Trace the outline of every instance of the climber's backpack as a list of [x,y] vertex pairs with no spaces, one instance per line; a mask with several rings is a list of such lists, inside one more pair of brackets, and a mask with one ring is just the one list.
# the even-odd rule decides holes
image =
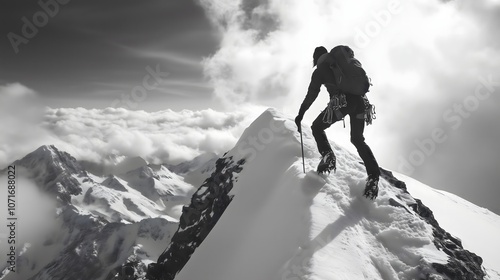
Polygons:
[[352,49],[347,46],[340,45],[333,48],[330,52],[333,61],[330,66],[334,73],[338,88],[344,92],[356,95],[363,95],[369,91],[370,81],[360,62],[355,58]]

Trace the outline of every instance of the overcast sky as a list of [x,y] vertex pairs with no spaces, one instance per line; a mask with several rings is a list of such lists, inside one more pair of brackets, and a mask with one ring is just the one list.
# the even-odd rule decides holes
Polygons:
[[[109,126],[98,114],[111,114],[121,107],[124,120],[141,119],[135,111],[153,112],[170,109],[172,116],[193,117],[212,115],[211,139],[199,138],[208,128],[199,128],[196,121],[191,122],[193,131],[180,134],[194,137],[204,143],[202,148],[191,143],[186,144],[187,149],[162,150],[158,139],[142,130],[151,147],[137,154],[156,160],[164,159],[177,160],[211,149],[222,150],[232,145],[248,121],[250,108],[276,107],[294,118],[304,97],[312,70],[311,57],[315,46],[323,45],[329,49],[339,44],[349,44],[372,79],[373,86],[368,98],[376,105],[378,117],[366,131],[366,138],[382,166],[407,174],[436,188],[447,190],[499,213],[500,183],[500,40],[497,29],[500,24],[500,0],[414,1],[383,0],[371,1],[233,0],[133,1],[125,0],[99,1],[95,0],[23,1],[7,0],[0,3],[0,92],[4,108],[2,149],[4,161],[34,146],[57,138],[67,142],[87,132],[72,124],[63,130],[58,119],[68,121],[71,115],[92,118],[89,124]],[[348,130],[337,124],[327,131],[330,138],[351,149]],[[327,94],[325,90],[306,114],[303,125],[308,125],[327,104]],[[4,129],[5,125],[35,124],[42,119],[46,125],[26,133]],[[107,111],[44,111],[45,107],[115,108]],[[126,123],[118,132],[131,139],[139,136],[125,132],[130,123]],[[138,143],[131,140],[129,144],[115,148],[122,152]],[[37,129],[49,130],[44,137],[33,137]],[[92,149],[96,153],[107,147],[100,143]],[[95,127],[96,137],[103,136],[101,127]],[[183,122],[175,122],[167,128],[174,130]],[[220,126],[222,120],[241,121]],[[11,140],[24,149],[12,149]],[[227,118],[215,111],[232,112]],[[40,3],[53,3],[44,9]],[[179,145],[184,144],[177,138],[172,141]],[[28,98],[12,101],[13,96]],[[162,118],[152,113],[151,119]],[[213,132],[216,126],[222,133]],[[72,118],[75,123],[82,119]]]

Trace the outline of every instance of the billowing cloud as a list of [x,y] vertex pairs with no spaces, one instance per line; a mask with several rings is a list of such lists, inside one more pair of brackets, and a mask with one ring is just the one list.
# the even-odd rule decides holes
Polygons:
[[51,137],[45,130],[39,127],[40,121],[42,120],[44,112],[37,94],[34,90],[27,87],[19,83],[10,83],[12,84],[0,85],[0,127],[1,131],[0,136],[0,169],[3,169],[8,164],[15,160],[17,156],[31,152],[42,141],[50,141]]
[[[320,44],[329,48],[339,44],[351,45],[373,80],[374,86],[371,96],[383,109],[400,114],[405,121],[413,119],[413,113],[419,105],[439,109],[452,98],[470,93],[467,87],[475,84],[479,75],[493,74],[500,63],[500,55],[497,51],[500,40],[493,36],[500,7],[498,1],[484,0],[467,3],[463,1],[439,1],[411,2],[396,0],[362,1],[325,1],[229,0],[214,1],[200,0],[212,21],[221,34],[221,46],[217,53],[205,60],[205,70],[215,87],[215,95],[222,101],[231,105],[249,102],[279,107],[286,111],[296,111],[305,94],[311,73],[312,50]],[[384,119],[392,126],[402,127],[393,117]]]
[[63,148],[81,159],[93,161],[99,161],[110,155],[140,156],[152,163],[177,163],[181,161],[190,159],[204,152],[222,153],[232,148],[237,140],[241,131],[251,120],[246,112],[224,113],[208,109],[200,111],[185,110],[178,112],[168,110],[150,113],[143,111],[131,111],[121,108],[117,109],[109,108],[103,110],[76,108],[74,109],[51,109],[47,111],[44,127],[65,143]]
[[[198,111],[185,110],[178,112],[168,110],[150,113],[143,111],[133,111],[121,108],[92,109],[72,108],[46,109],[43,116],[38,117],[38,123],[33,122],[20,128],[16,128],[17,136],[21,141],[12,141],[16,139],[5,139],[9,145],[2,145],[0,152],[3,156],[0,163],[3,167],[44,144],[54,144],[60,149],[68,152],[80,160],[106,164],[111,160],[124,156],[131,157],[139,156],[151,163],[168,163],[172,164],[191,159],[202,153],[211,152],[220,154],[232,148],[243,131],[262,110],[243,106],[240,111],[229,113],[219,112],[209,109]],[[22,143],[23,149],[11,149]],[[47,137],[41,137],[35,136],[36,132]]]
[[19,83],[0,85],[0,122],[2,129],[0,136],[0,169],[31,152],[42,145],[55,145],[60,149],[68,152],[80,160],[106,164],[118,158],[139,156],[151,163],[168,163],[172,164],[191,159],[204,152],[223,153],[232,148],[243,131],[265,108],[254,106],[242,106],[233,112],[220,112],[210,109],[198,111],[185,110],[179,111],[166,110],[155,112],[135,111],[122,108],[90,109],[80,108],[63,108],[55,109],[43,107],[35,91]]

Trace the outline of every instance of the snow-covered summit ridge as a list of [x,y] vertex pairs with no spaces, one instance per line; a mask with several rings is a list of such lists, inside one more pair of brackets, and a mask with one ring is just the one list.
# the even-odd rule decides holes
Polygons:
[[[429,208],[408,193],[403,183],[396,179],[390,172],[386,172],[380,183],[379,197],[373,202],[362,197],[366,173],[359,157],[331,142],[338,159],[338,171],[330,176],[317,176],[314,171],[319,161],[319,156],[310,129],[303,127],[305,161],[307,173],[303,174],[299,134],[292,119],[271,108],[266,111],[245,130],[235,147],[224,156],[228,169],[241,160],[245,160],[236,178],[230,180],[230,193],[231,199],[215,227],[197,229],[210,232],[188,261],[185,256],[192,254],[176,250],[182,257],[167,251],[166,256],[172,260],[184,260],[186,265],[177,263],[175,267],[184,267],[175,279],[241,279],[452,279],[493,279],[494,272],[491,268],[484,268],[490,273],[485,277],[481,258],[463,248],[461,242],[439,226]],[[219,198],[214,190],[206,195],[202,205],[210,205]],[[176,272],[169,271],[171,276],[158,274],[150,279],[171,279]],[[194,227],[199,223],[193,220],[187,227]],[[220,187],[226,194],[226,187],[223,183]],[[197,211],[204,212],[198,206]]]

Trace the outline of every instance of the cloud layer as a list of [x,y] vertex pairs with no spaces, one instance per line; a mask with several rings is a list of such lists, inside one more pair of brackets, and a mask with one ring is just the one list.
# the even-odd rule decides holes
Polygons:
[[168,163],[173,164],[189,160],[202,153],[211,152],[220,154],[232,148],[245,128],[252,122],[263,109],[249,106],[239,107],[239,111],[226,113],[208,109],[199,111],[183,110],[178,112],[169,110],[155,112],[135,111],[119,108],[93,109],[76,108],[42,109],[36,98],[36,92],[20,84],[9,84],[1,87],[2,107],[1,123],[3,132],[0,137],[0,169],[31,152],[41,145],[52,144],[76,157],[77,159],[106,164],[122,156],[134,157],[139,156],[151,163]]
[[177,163],[193,158],[201,153],[208,152],[222,153],[232,148],[237,140],[241,132],[252,120],[246,112],[228,113],[218,112],[210,109],[199,111],[184,110],[179,112],[168,110],[151,113],[140,111],[132,111],[121,108],[117,109],[111,108],[100,110],[94,109],[90,110],[81,108],[71,109],[48,109],[43,126],[51,133],[61,141],[61,148],[68,151],[80,159],[89,160],[95,162],[106,160],[106,156],[121,155],[132,157],[139,156],[151,163]]

